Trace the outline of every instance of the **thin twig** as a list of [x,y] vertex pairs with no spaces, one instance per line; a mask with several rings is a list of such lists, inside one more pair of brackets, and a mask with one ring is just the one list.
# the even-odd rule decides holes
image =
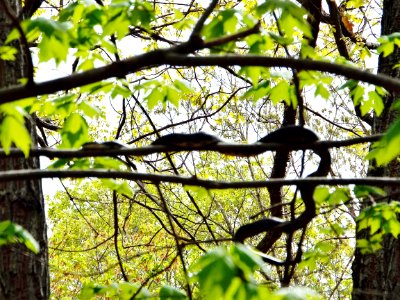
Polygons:
[[192,299],[192,293],[190,285],[188,280],[189,278],[188,272],[184,258],[182,250],[182,245],[181,245],[176,232],[175,229],[174,223],[171,217],[171,213],[169,209],[168,204],[160,188],[159,184],[157,184],[156,187],[164,207],[165,213],[167,216],[175,241],[178,254],[180,258],[182,264],[182,268],[186,278],[186,288],[189,299]]
[[112,195],[113,199],[113,211],[114,231],[114,246],[119,266],[124,280],[128,282],[129,280],[125,272],[121,258],[119,253],[118,240],[119,231],[118,212],[117,192],[114,190]]

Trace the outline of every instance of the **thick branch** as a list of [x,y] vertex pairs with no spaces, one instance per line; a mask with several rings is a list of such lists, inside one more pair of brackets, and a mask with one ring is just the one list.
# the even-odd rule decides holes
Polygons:
[[[214,151],[229,155],[238,156],[253,156],[267,151],[286,150],[299,150],[325,148],[336,148],[355,145],[356,144],[374,142],[382,138],[383,134],[378,134],[365,137],[359,137],[350,139],[334,141],[320,141],[310,144],[305,143],[302,145],[293,145],[274,143],[234,144],[235,143],[219,142],[218,144],[208,145],[200,148],[188,145],[185,147],[179,147],[156,145],[134,148],[125,147],[116,149],[110,148],[102,148],[98,150],[75,150],[71,149],[67,150],[61,150],[49,148],[36,148],[30,150],[30,156],[42,156],[52,158],[72,158],[89,157],[112,156],[126,155],[131,156],[144,156],[156,153],[187,151],[199,150],[200,151]],[[22,150],[12,148],[7,155],[4,150],[0,149],[0,157],[14,157],[23,156]]]
[[222,67],[233,66],[252,66],[275,67],[284,67],[299,70],[313,70],[331,73],[349,78],[384,87],[390,91],[400,92],[400,80],[381,74],[377,75],[357,68],[348,66],[335,64],[328,62],[305,59],[281,58],[266,57],[259,55],[238,55],[224,56],[212,55],[201,57],[196,57],[179,54],[183,45],[166,49],[158,50],[140,55],[91,70],[85,72],[73,74],[66,77],[39,83],[32,87],[22,86],[17,86],[0,90],[0,104],[11,102],[19,99],[54,93],[61,90],[67,90],[115,77],[121,78],[128,74],[136,72],[140,70],[153,68],[163,65],[192,67],[195,66],[218,66]]
[[207,180],[191,177],[187,177],[171,175],[160,175],[144,173],[136,173],[120,171],[102,170],[95,170],[92,169],[88,170],[16,170],[0,172],[0,182],[49,178],[102,178],[123,179],[133,181],[139,180],[152,182],[156,184],[163,182],[173,183],[203,187],[209,189],[217,189],[221,190],[230,189],[242,189],[297,185],[295,186],[308,185],[327,185],[331,186],[355,184],[360,185],[389,186],[396,186],[400,185],[400,177],[379,177],[351,178],[329,179],[325,177],[317,177],[298,179],[270,179],[263,181],[231,181],[233,182]]

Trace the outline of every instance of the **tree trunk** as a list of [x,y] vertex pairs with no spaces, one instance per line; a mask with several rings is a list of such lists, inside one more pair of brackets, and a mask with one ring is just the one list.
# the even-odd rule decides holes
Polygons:
[[[362,255],[357,249],[355,255],[355,259],[353,263],[353,299],[400,299],[400,240],[396,239],[391,236],[384,236],[383,247],[380,251],[372,254]],[[400,32],[400,1],[396,0],[383,0],[383,13],[381,23],[381,35],[387,35],[396,32]],[[398,116],[398,113],[390,109],[393,101],[400,96],[397,94],[392,94],[385,99],[385,109],[381,116],[374,116],[374,122],[372,130],[372,134],[384,132]],[[400,78],[400,72],[399,68],[392,68],[397,64],[400,57],[400,49],[396,48],[393,54],[387,57],[380,57],[379,62],[378,72],[389,75],[396,78]],[[390,176],[395,177],[400,176],[400,163],[396,160],[384,168],[378,168],[371,164],[368,176]],[[399,187],[386,188],[388,195],[395,195],[392,200],[398,200]],[[363,232],[356,235],[358,239],[365,238],[367,233]]]
[[[15,244],[0,247],[0,299],[49,299],[49,286],[47,240],[44,204],[40,180],[20,181],[12,182],[0,182],[0,220],[10,220],[22,226],[30,232],[39,243],[41,248],[40,253],[36,255],[22,245]],[[16,61],[6,61],[0,60],[0,88],[17,83],[18,78],[26,77],[26,60],[23,50],[16,54]],[[24,159],[19,158],[0,159],[0,171],[20,169],[34,169],[39,168],[39,160],[35,158]],[[0,45],[3,45],[12,23],[4,9],[0,9]],[[3,1],[8,4],[12,13],[17,16],[21,10],[21,2],[17,0]],[[34,146],[36,143],[36,134],[33,120],[27,119],[27,126],[31,133]],[[17,47],[22,48],[16,43]]]

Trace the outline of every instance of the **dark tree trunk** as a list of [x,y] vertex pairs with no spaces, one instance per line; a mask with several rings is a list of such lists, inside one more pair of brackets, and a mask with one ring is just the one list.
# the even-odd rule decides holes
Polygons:
[[[10,220],[26,228],[40,244],[41,250],[37,255],[29,251],[26,247],[16,244],[0,247],[0,299],[49,299],[49,284],[46,223],[41,181],[30,181],[0,182],[0,220]],[[16,83],[19,78],[26,77],[26,60],[23,50],[17,54],[15,61],[0,61],[0,88]],[[23,159],[19,158],[0,159],[0,171],[20,169],[34,169],[39,168],[39,162],[37,158]],[[7,32],[11,27],[11,21],[2,7],[0,11],[0,45],[4,44]],[[21,10],[21,2],[17,0],[3,1],[8,4],[14,15],[18,15]],[[36,135],[33,120],[27,119],[27,125],[31,133],[33,146],[36,144]]]
[[[383,244],[383,248],[379,251],[373,254],[363,255],[357,249],[355,255],[355,259],[353,263],[353,299],[400,299],[400,240],[396,239],[391,236],[385,236]],[[381,31],[382,35],[387,35],[396,32],[400,32],[400,0],[383,0],[383,7],[382,24]],[[381,116],[375,116],[373,124],[372,133],[380,133],[385,131],[399,115],[389,108],[395,99],[400,96],[397,94],[392,94],[385,99],[385,109]],[[400,72],[399,68],[393,68],[398,62],[400,58],[400,51],[398,47],[391,56],[385,57],[380,57],[378,72],[389,75],[396,78],[400,78]],[[391,176],[395,177],[400,176],[400,163],[395,161],[384,168],[378,168],[371,164],[368,176]],[[400,187],[386,188],[387,193],[395,195],[400,191]],[[366,232],[357,233],[357,239],[366,238]],[[399,200],[398,193],[392,200]]]

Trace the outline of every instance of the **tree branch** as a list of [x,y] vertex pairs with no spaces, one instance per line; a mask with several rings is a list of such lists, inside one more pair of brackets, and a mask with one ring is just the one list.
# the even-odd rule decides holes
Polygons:
[[395,186],[400,185],[400,177],[377,177],[355,178],[344,178],[334,179],[323,177],[313,177],[298,179],[273,179],[254,181],[231,181],[233,182],[207,180],[191,177],[187,177],[171,175],[160,175],[144,173],[135,173],[120,171],[86,169],[88,170],[16,170],[0,172],[0,182],[23,180],[31,180],[47,178],[114,178],[123,179],[131,181],[144,180],[151,182],[155,184],[163,182],[173,183],[203,187],[207,189],[219,189],[217,190],[234,189],[263,188],[277,186],[285,186],[294,185],[298,186],[305,185],[327,185],[331,186],[355,184],[360,185],[389,186]]
[[[114,148],[108,148],[80,150],[72,149],[65,150],[48,148],[35,148],[30,150],[29,156],[42,156],[52,158],[77,158],[86,157],[117,156],[121,155],[138,156],[144,156],[157,153],[189,151],[197,150],[200,151],[213,151],[228,155],[245,157],[257,155],[266,151],[287,150],[299,150],[325,148],[336,148],[355,145],[355,144],[375,142],[382,138],[384,134],[377,134],[369,136],[335,141],[318,141],[312,144],[294,145],[274,143],[267,143],[239,144],[224,142],[219,142],[218,144],[206,145],[203,147],[195,147],[188,145],[184,147],[178,147],[158,145],[153,145],[135,148],[125,147],[113,149]],[[23,156],[23,152],[19,149],[11,148],[8,154],[2,149],[0,149],[0,157],[19,157]]]
[[8,103],[19,99],[54,93],[61,90],[67,90],[115,77],[121,78],[128,74],[142,70],[157,67],[163,65],[192,67],[195,66],[216,66],[225,67],[234,65],[240,66],[284,67],[299,70],[312,70],[332,73],[368,83],[380,86],[390,91],[400,92],[400,80],[381,74],[377,75],[351,66],[341,65],[323,61],[315,61],[307,59],[279,58],[260,56],[262,55],[232,55],[226,56],[212,55],[201,57],[196,57],[179,54],[179,47],[184,47],[182,45],[166,49],[157,50],[113,63],[109,65],[90,70],[82,73],[77,73],[57,79],[42,82],[30,87],[26,86],[15,86],[0,90],[0,104]]

